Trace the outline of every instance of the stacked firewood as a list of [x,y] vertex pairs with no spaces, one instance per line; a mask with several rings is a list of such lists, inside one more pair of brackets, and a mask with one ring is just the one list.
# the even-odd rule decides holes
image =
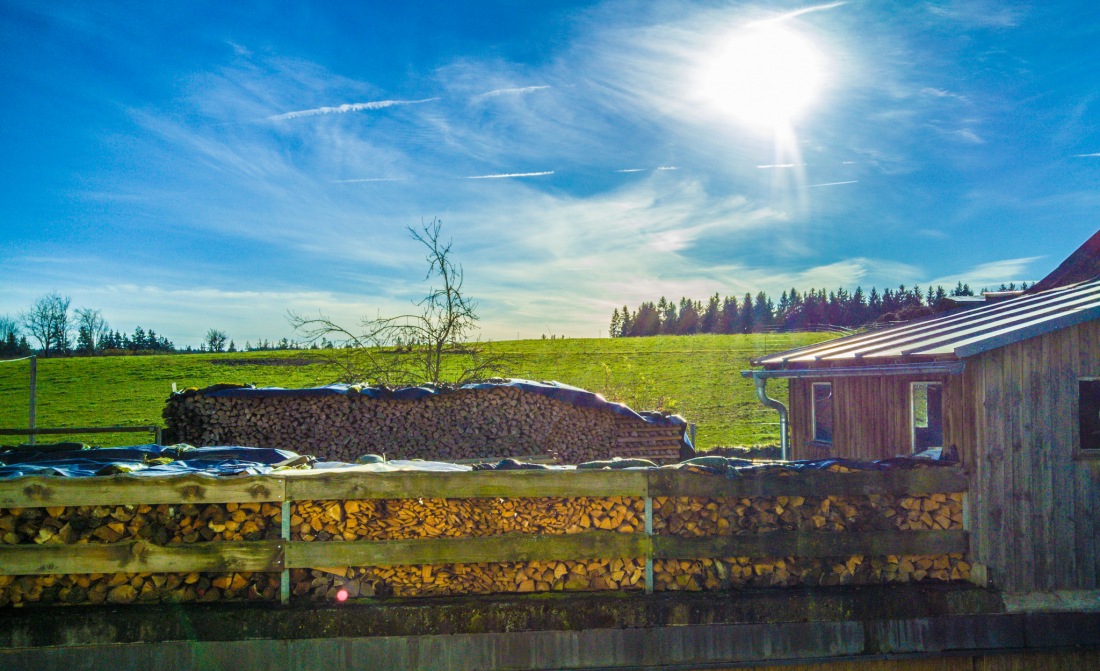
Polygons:
[[349,598],[375,596],[439,596],[443,595],[567,591],[633,590],[644,588],[645,564],[643,559],[617,558],[612,559],[389,566],[377,567],[341,567],[291,571],[292,594],[297,597],[331,601]]
[[890,555],[882,557],[851,556],[823,558],[795,557],[736,557],[690,560],[654,560],[655,591],[686,591],[736,589],[751,587],[777,587],[899,583],[903,582],[969,580],[971,567],[961,553],[921,556]]
[[272,503],[227,503],[223,504],[132,505],[118,506],[83,506],[0,509],[0,541],[9,545],[28,543],[47,544],[110,543],[128,540],[142,540],[158,545],[212,541],[256,540],[279,538],[281,529],[281,507]]
[[227,573],[142,573],[41,575],[27,576],[0,576],[0,607],[34,604],[83,604],[176,603],[254,600],[272,601],[279,598],[279,574],[251,572]]
[[[899,497],[879,495],[806,497],[792,496],[711,499],[694,497],[654,497],[654,533],[691,537],[752,534],[780,531],[822,531],[845,532],[900,530],[942,530],[963,528],[963,494],[933,494]],[[744,557],[713,559],[654,561],[655,589],[679,590],[726,589],[731,587],[860,584],[930,580],[969,580],[970,567],[960,554],[929,556],[894,556],[866,558],[859,555],[836,558],[756,558]]]
[[769,532],[779,530],[802,531],[925,530],[963,529],[962,493],[900,497],[879,495],[810,497],[792,496],[711,499],[692,497],[654,497],[654,532],[688,537]]
[[384,454],[390,458],[413,458],[450,460],[537,455],[552,455],[569,464],[626,454],[675,461],[679,454],[684,425],[656,426],[636,417],[622,417],[608,409],[581,407],[509,386],[499,386],[487,389],[460,389],[412,400],[377,398],[355,393],[343,395],[215,396],[193,391],[171,395],[164,411],[166,434],[176,441],[198,445],[243,445],[284,449],[337,461],[353,461],[362,454]]
[[590,497],[562,498],[527,498],[404,499],[303,501],[292,504],[291,529],[293,540],[368,540],[455,537],[483,537],[515,532],[548,535],[580,533],[591,530],[603,530],[630,533],[644,530],[644,499],[624,497],[594,498]]
[[[602,498],[582,497],[355,500],[304,501],[293,504],[290,522],[293,540],[336,540],[483,537],[516,532],[545,535],[570,534],[596,530],[630,533],[644,530],[644,499],[618,496]],[[292,595],[332,601],[343,590],[343,598],[383,595],[408,596],[559,591],[637,589],[644,588],[644,559],[613,559],[360,567],[342,567],[292,571]]]
[[[137,540],[156,545],[229,541],[278,539],[281,531],[281,507],[271,503],[37,507],[0,509],[0,541],[3,545],[106,544]],[[275,599],[278,595],[278,578],[264,573],[146,573],[133,573],[20,576],[0,576],[0,607],[28,603],[88,603],[177,602],[254,599]]]

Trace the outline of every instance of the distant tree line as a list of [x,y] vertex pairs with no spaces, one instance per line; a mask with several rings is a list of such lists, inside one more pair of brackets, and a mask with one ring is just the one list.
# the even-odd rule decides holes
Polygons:
[[[896,289],[886,288],[880,294],[874,286],[868,293],[858,286],[853,292],[843,288],[835,290],[816,289],[800,292],[794,288],[784,291],[776,303],[763,291],[756,294],[746,293],[742,299],[714,294],[704,303],[684,297],[679,302],[662,297],[656,302],[644,302],[632,312],[627,306],[613,311],[609,329],[610,337],[630,337],[703,333],[729,334],[781,330],[805,330],[823,326],[853,328],[876,322],[902,321],[951,309],[951,297],[975,295],[969,285],[959,282],[950,292],[941,286],[926,288],[900,286]],[[1014,284],[1001,285],[1000,291],[1025,290],[1026,282],[1018,287]]]
[[254,346],[248,342],[241,351],[223,330],[210,328],[197,348],[190,346],[180,348],[151,328],[147,330],[138,325],[131,334],[111,328],[100,310],[89,308],[71,309],[71,298],[52,291],[36,300],[31,308],[15,316],[0,314],[0,359],[22,358],[33,354],[43,357],[72,356],[101,356],[208,353],[247,351],[267,351],[313,349],[333,349],[336,345],[325,337],[307,346],[283,337],[279,342],[270,342],[266,339]]

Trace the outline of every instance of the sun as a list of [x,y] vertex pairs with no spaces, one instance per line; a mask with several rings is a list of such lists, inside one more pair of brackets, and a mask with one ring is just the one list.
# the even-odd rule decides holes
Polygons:
[[815,98],[821,86],[823,77],[822,57],[809,39],[781,25],[772,23],[754,25],[728,36],[718,44],[705,66],[699,87],[701,94],[720,110],[749,125],[775,129],[788,126],[805,111]]

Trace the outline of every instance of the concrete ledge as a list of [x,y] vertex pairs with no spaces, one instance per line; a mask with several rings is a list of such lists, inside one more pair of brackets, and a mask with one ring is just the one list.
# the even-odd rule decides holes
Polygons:
[[1002,596],[1007,612],[1093,612],[1100,611],[1100,590],[1060,590],[1049,592],[1004,593]]
[[[121,668],[186,668],[281,671],[376,668],[439,671],[570,669],[580,671],[627,669],[671,670],[804,662],[868,660],[971,654],[975,656],[1039,651],[1100,649],[1100,614],[1072,614],[1071,635],[1056,640],[1022,635],[1033,629],[1027,615],[991,614],[965,617],[924,618],[880,624],[859,621],[668,626],[639,628],[444,635],[189,642],[25,648],[0,651],[0,667],[30,671],[49,669],[116,671]],[[1035,625],[1046,632],[1058,629],[1064,615],[1043,615]],[[875,637],[887,633],[888,645]]]
[[[25,608],[0,611],[0,650],[12,648],[190,641],[290,640],[316,638],[354,638],[503,633],[530,631],[580,631],[596,629],[644,629],[666,626],[736,624],[768,625],[773,623],[866,620],[896,621],[937,616],[978,614],[1004,611],[997,593],[964,585],[903,585],[883,587],[848,587],[647,595],[639,593],[552,594],[422,599],[383,599],[354,604],[281,607],[273,604]],[[890,640],[888,632],[875,632],[881,640]]]
[[910,585],[698,594],[564,594],[376,601],[348,606],[198,605],[178,606],[10,609],[0,613],[0,669],[116,671],[128,668],[190,668],[271,671],[377,668],[442,671],[569,669],[589,671],[627,669],[679,670],[789,663],[1070,650],[1100,650],[1100,613],[1006,613],[998,593],[967,586]]

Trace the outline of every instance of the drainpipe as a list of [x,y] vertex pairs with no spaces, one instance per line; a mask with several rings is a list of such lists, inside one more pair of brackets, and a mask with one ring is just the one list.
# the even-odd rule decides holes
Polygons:
[[767,378],[754,375],[753,378],[755,385],[758,398],[762,404],[777,411],[780,419],[780,434],[781,458],[788,461],[789,455],[789,450],[788,427],[789,421],[787,408],[782,403],[775,399],[768,397],[766,391],[766,386]]

